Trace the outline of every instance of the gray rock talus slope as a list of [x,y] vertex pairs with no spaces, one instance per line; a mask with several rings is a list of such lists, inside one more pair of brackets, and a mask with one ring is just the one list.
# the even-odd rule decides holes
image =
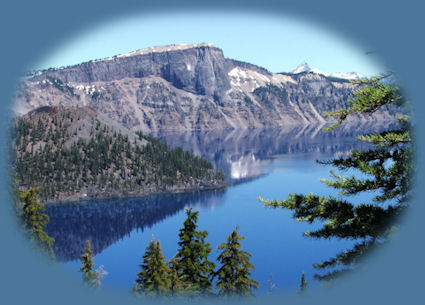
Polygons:
[[[152,131],[165,130],[200,130],[318,124],[325,124],[330,118],[323,117],[325,113],[347,106],[347,101],[357,86],[348,81],[312,72],[273,74],[262,68],[251,64],[225,58],[221,49],[208,44],[174,45],[147,49],[63,68],[40,71],[24,79],[20,84],[15,97],[14,111],[21,115],[37,107],[51,105],[78,106],[89,106],[117,121],[132,130]],[[394,119],[394,111],[383,111],[372,117],[355,117],[351,119],[350,124],[358,124],[365,121],[375,120],[377,124],[386,124]]]

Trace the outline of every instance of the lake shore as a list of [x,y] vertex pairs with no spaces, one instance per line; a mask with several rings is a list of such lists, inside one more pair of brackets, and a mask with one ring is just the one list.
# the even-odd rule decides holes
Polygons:
[[61,194],[53,198],[48,198],[40,201],[45,204],[70,203],[85,201],[115,199],[133,198],[151,196],[149,195],[169,194],[192,193],[190,192],[202,191],[217,190],[226,188],[234,184],[223,181],[215,181],[211,183],[205,183],[199,182],[194,185],[192,184],[176,185],[163,187],[153,186],[143,188],[136,190],[106,190],[93,187],[86,189],[79,190],[79,191],[72,194]]

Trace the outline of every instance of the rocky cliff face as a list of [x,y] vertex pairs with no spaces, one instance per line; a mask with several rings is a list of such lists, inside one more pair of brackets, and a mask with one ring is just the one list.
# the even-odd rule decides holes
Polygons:
[[[89,106],[121,123],[129,129],[146,131],[169,130],[202,130],[236,128],[267,127],[290,125],[324,124],[330,119],[324,117],[324,113],[345,107],[356,86],[345,79],[332,78],[312,72],[273,74],[262,68],[251,64],[225,58],[221,50],[209,44],[175,45],[141,50],[127,54],[58,69],[50,69],[26,78],[21,84],[16,96],[15,111],[19,114],[23,114],[37,107],[49,105],[80,106]],[[394,119],[394,113],[384,111],[374,116],[374,120],[380,122]],[[372,119],[357,117],[351,120],[352,125]]]

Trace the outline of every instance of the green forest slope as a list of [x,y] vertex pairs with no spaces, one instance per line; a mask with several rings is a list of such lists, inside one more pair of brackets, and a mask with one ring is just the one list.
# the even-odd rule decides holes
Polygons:
[[20,118],[14,123],[12,129],[13,165],[18,186],[24,188],[39,186],[41,199],[46,202],[69,201],[87,199],[145,195],[150,193],[173,192],[220,187],[224,185],[222,173],[214,170],[212,164],[179,148],[173,150],[157,139],[140,133],[134,133],[107,118],[89,107],[74,108],[58,107],[41,107]]

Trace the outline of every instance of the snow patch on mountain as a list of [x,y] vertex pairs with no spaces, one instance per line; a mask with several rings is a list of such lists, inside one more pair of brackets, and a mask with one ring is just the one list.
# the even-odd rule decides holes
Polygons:
[[292,69],[291,73],[297,74],[305,72],[310,72],[311,70],[310,66],[304,61],[305,62],[303,62],[293,70]]
[[236,87],[243,91],[251,92],[259,87],[265,86],[272,81],[269,76],[265,75],[253,70],[245,69],[239,67],[235,67],[230,71],[228,73],[232,87]]

